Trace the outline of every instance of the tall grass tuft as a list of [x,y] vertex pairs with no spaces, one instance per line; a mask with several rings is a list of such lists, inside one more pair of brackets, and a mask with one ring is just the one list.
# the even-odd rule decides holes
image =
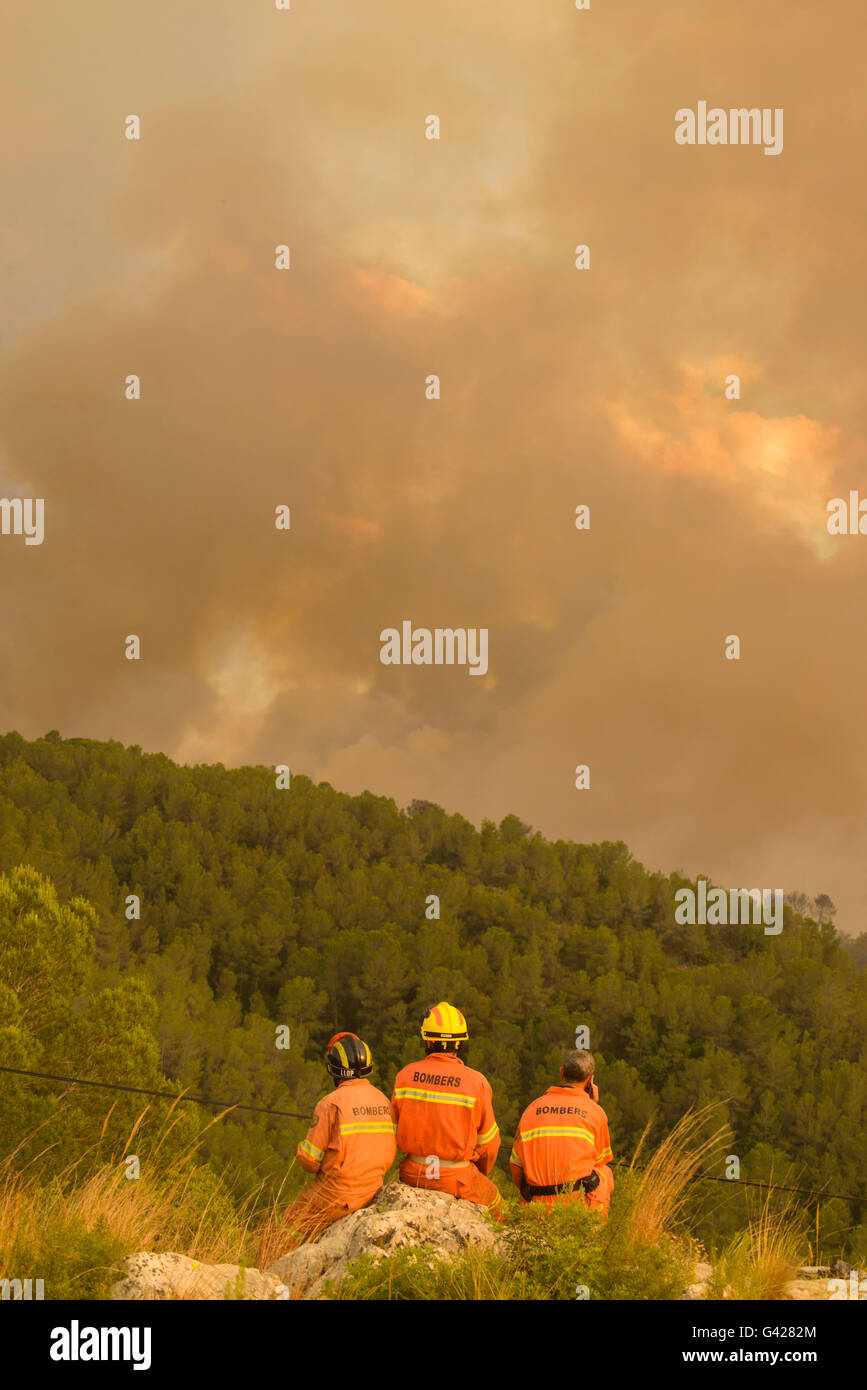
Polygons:
[[773,1193],[768,1191],[755,1218],[751,1219],[746,1230],[737,1234],[717,1256],[711,1286],[711,1296],[732,1298],[740,1300],[779,1300],[785,1297],[787,1283],[793,1279],[805,1247],[804,1214],[789,1198],[775,1210],[772,1205]]
[[702,1134],[719,1103],[712,1103],[699,1109],[686,1112],[659,1144],[641,1171],[637,1167],[650,1127],[646,1126],[627,1171],[638,1175],[634,1183],[627,1181],[631,1196],[623,1232],[624,1243],[631,1247],[650,1246],[682,1225],[683,1211],[690,1195],[692,1181],[704,1165],[721,1151],[730,1138],[730,1128],[726,1123],[704,1138]]

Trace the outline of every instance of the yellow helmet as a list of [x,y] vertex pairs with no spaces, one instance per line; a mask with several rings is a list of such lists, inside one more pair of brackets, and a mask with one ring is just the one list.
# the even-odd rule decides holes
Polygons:
[[446,1001],[442,1001],[436,1005],[430,1007],[422,1021],[421,1028],[421,1038],[426,1041],[466,1041],[468,1037],[466,1019],[460,1011]]

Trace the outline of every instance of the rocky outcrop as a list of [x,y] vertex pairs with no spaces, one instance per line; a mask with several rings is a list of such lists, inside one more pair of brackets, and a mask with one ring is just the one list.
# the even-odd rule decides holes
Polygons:
[[268,1300],[285,1297],[285,1293],[277,1276],[229,1264],[207,1265],[176,1253],[138,1253],[125,1260],[125,1276],[111,1288],[111,1299],[125,1301],[184,1300]]
[[430,1254],[431,1262],[454,1258],[470,1247],[494,1247],[499,1238],[493,1223],[478,1207],[445,1194],[417,1189],[395,1182],[385,1187],[375,1203],[344,1218],[328,1229],[320,1239],[283,1256],[269,1267],[268,1274],[276,1276],[287,1289],[289,1298],[314,1299],[323,1295],[326,1282],[339,1283],[351,1262],[367,1255],[377,1262],[406,1247],[422,1248]]
[[[417,1189],[395,1182],[384,1188],[375,1202],[335,1223],[318,1239],[278,1258],[265,1272],[227,1264],[208,1265],[174,1253],[132,1255],[125,1262],[124,1276],[111,1288],[112,1299],[142,1301],[178,1299],[209,1300],[269,1300],[327,1298],[327,1285],[340,1283],[352,1263],[366,1255],[377,1264],[402,1249],[417,1248],[430,1263],[454,1259],[470,1248],[496,1249],[504,1239],[495,1224],[478,1207],[445,1194]],[[845,1271],[857,1286],[860,1273],[839,1262],[834,1266],[804,1266],[793,1272],[798,1276],[787,1285],[783,1298],[795,1300],[828,1299],[834,1290],[831,1273],[840,1281]],[[691,1281],[680,1297],[683,1301],[708,1299],[714,1271],[708,1262],[697,1263]],[[723,1299],[734,1297],[731,1287],[724,1288]]]
[[319,1239],[279,1258],[266,1272],[226,1264],[208,1265],[175,1253],[139,1253],[126,1259],[124,1277],[111,1288],[112,1300],[249,1300],[314,1299],[322,1296],[326,1282],[339,1283],[351,1262],[367,1254],[378,1262],[402,1248],[415,1247],[429,1251],[431,1262],[453,1258],[470,1247],[494,1247],[499,1238],[493,1225],[478,1207],[445,1194],[411,1188],[395,1181],[384,1188],[374,1204],[353,1213],[333,1225]]

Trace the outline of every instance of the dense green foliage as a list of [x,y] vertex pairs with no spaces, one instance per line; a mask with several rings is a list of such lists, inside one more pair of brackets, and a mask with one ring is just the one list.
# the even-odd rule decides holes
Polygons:
[[[588,1025],[616,1155],[629,1155],[651,1116],[658,1136],[689,1107],[717,1099],[744,1176],[861,1194],[867,1149],[867,981],[833,926],[787,912],[780,936],[765,936],[760,927],[678,926],[672,896],[687,880],[644,871],[621,843],[582,845],[535,836],[513,815],[480,828],[425,802],[403,811],[385,797],[344,795],[297,774],[283,791],[269,768],[178,767],[163,755],[54,734],[29,743],[15,733],[0,738],[0,871],[28,865],[52,881],[18,877],[0,893],[0,1064],[160,1087],[181,1082],[198,1094],[306,1113],[329,1085],[322,1061],[323,1044],[337,1027],[357,1030],[375,1049],[375,1082],[389,1091],[397,1067],[419,1054],[418,1023],[427,1004],[447,996],[467,1014],[472,1036],[467,1060],[490,1076],[501,1132],[512,1135],[522,1108],[552,1082],[579,1025]],[[206,1136],[211,1164],[243,1190],[259,1179],[282,1179],[305,1123],[236,1112]],[[59,1086],[0,1076],[0,1152],[13,1148],[29,1124],[45,1121],[57,1111]],[[117,1097],[79,1093],[52,1139],[68,1155]],[[742,1224],[749,1192],[707,1185],[702,1199],[712,1228],[724,1236]],[[823,1241],[840,1248],[843,1231],[867,1219],[867,1208],[833,1201],[822,1205]],[[141,919],[126,920],[125,901],[133,893],[141,898]],[[274,1046],[280,1024],[292,1030],[289,1051]],[[120,1098],[117,1116],[139,1113],[134,1099]],[[436,894],[440,920],[426,918],[426,900]],[[212,1113],[190,1105],[197,1127]]]

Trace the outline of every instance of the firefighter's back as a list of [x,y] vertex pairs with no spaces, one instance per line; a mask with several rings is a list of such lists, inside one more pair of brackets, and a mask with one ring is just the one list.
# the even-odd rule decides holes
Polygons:
[[455,1054],[433,1054],[418,1062],[409,1064],[399,1072],[395,1082],[394,1097],[398,1116],[397,1145],[405,1154],[434,1155],[449,1161],[471,1160],[477,1156],[477,1107],[489,1086],[482,1074],[467,1067]]
[[375,1190],[381,1183],[385,1172],[394,1160],[396,1153],[395,1122],[392,1107],[387,1097],[365,1078],[342,1083],[328,1099],[337,1110],[337,1127],[338,1147],[334,1167],[338,1169],[342,1180],[347,1186],[361,1190]]
[[584,1092],[568,1086],[550,1088],[527,1107],[518,1125],[515,1150],[520,1156],[526,1181],[534,1186],[553,1186],[570,1184],[590,1173],[603,1147],[602,1134],[605,1117],[601,1108]]

